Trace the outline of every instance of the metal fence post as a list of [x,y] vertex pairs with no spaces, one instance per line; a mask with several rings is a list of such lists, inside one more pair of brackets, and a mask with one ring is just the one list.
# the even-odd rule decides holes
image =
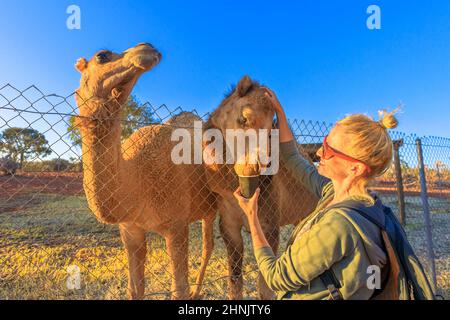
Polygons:
[[423,156],[422,143],[420,138],[417,138],[416,141],[418,160],[420,181],[421,191],[421,196],[424,214],[425,226],[426,230],[427,244],[428,257],[431,269],[432,281],[433,290],[436,294],[437,282],[436,277],[435,260],[433,248],[432,232],[431,228],[430,214],[428,198],[427,189],[425,170]]
[[405,203],[404,190],[402,174],[399,152],[400,147],[403,146],[403,139],[394,141],[394,163],[396,179],[397,189],[398,201],[400,221],[403,226],[406,222],[405,207]]

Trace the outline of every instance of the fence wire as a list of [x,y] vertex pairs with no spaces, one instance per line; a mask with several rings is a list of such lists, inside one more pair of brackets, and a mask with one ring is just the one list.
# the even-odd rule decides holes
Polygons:
[[[123,115],[113,100],[101,106],[108,111],[106,115],[81,116],[73,96],[46,95],[34,85],[22,91],[7,84],[0,88],[0,299],[124,299],[128,297],[127,287],[133,287],[134,296],[150,299],[184,298],[202,279],[202,263],[208,259],[207,252],[212,250],[199,298],[210,299],[274,297],[260,281],[243,215],[230,195],[239,185],[232,166],[225,166],[217,171],[208,171],[203,165],[175,166],[170,162],[170,133],[176,128],[192,128],[192,119],[202,120],[206,124],[212,114],[200,115],[195,111],[187,114],[181,107],[173,110],[164,105],[156,107],[147,102],[135,109],[141,111]],[[430,279],[435,280],[438,293],[450,298],[450,138],[424,137],[392,131],[398,158],[386,174],[377,180],[372,187],[403,221],[409,239],[427,270]],[[265,232],[272,246],[282,252],[294,225],[313,210],[317,200],[285,171],[282,164],[277,176],[261,178],[260,217]],[[300,151],[307,158],[315,162],[315,153],[333,125],[324,122],[292,120],[290,124]],[[421,186],[419,144],[423,153],[423,169],[427,190]],[[128,284],[129,261],[134,261],[132,283]],[[100,224],[93,213],[100,219],[113,224]],[[83,124],[84,131],[75,125],[77,120]]]

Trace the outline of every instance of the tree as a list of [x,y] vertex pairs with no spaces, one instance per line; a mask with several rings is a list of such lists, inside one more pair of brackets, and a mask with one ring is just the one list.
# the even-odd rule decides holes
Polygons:
[[45,157],[51,154],[52,152],[44,135],[36,130],[31,128],[20,128],[15,127],[4,130],[0,137],[0,152],[4,153],[14,161],[19,163],[19,168],[22,168],[23,162],[28,159],[34,157]]
[[[145,106],[141,107],[139,102],[135,96],[130,96],[125,103],[124,108],[122,114],[122,125],[121,140],[123,141],[129,137],[130,137],[133,132],[142,127],[146,126],[150,124],[160,122],[153,118],[153,113],[149,106]],[[74,126],[76,116],[71,116],[69,120],[69,125],[67,129],[68,134],[73,146],[81,147],[81,137],[80,132],[78,128]]]

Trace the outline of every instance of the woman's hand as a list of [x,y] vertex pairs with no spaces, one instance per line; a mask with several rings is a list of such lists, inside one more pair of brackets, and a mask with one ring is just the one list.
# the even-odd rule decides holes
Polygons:
[[295,139],[288,124],[288,121],[284,112],[284,110],[274,92],[264,86],[265,95],[269,98],[276,113],[278,122],[279,134],[279,139],[280,143],[289,142]]
[[252,198],[248,199],[242,197],[240,190],[240,188],[239,188],[234,192],[234,196],[237,200],[240,206],[249,220],[249,222],[254,221],[253,219],[257,218],[258,210],[258,201],[260,193],[260,188],[258,188]]
[[284,112],[283,108],[280,103],[276,95],[273,91],[266,87],[264,87],[263,90],[265,91],[265,95],[268,97],[271,102],[274,109],[277,115],[281,115],[285,113]]
[[249,199],[242,197],[240,191],[239,187],[234,193],[235,198],[237,199],[240,206],[244,212],[248,220],[253,244],[255,249],[266,247],[270,247],[270,246],[265,236],[258,219],[258,200],[260,193],[260,188],[257,189],[253,197]]

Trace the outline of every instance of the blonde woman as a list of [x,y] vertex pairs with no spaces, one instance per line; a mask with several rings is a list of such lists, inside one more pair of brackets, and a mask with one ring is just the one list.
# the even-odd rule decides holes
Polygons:
[[344,216],[348,208],[339,205],[351,199],[368,207],[375,205],[374,196],[366,189],[371,180],[385,173],[391,162],[394,147],[386,129],[394,128],[399,124],[392,113],[382,112],[380,121],[375,121],[364,115],[352,115],[336,123],[317,152],[321,160],[318,168],[312,165],[298,153],[293,135],[289,128],[285,113],[274,93],[267,89],[267,95],[271,100],[277,115],[280,132],[280,155],[285,161],[288,170],[320,199],[316,209],[294,229],[286,250],[279,258],[275,256],[264,235],[258,219],[258,201],[260,190],[249,200],[241,197],[239,188],[234,194],[248,219],[252,237],[254,251],[259,268],[268,286],[277,293],[278,299],[370,299],[374,293],[374,289],[366,284],[374,265],[382,269],[388,260],[384,250],[380,230],[376,225],[361,217],[356,225]]

